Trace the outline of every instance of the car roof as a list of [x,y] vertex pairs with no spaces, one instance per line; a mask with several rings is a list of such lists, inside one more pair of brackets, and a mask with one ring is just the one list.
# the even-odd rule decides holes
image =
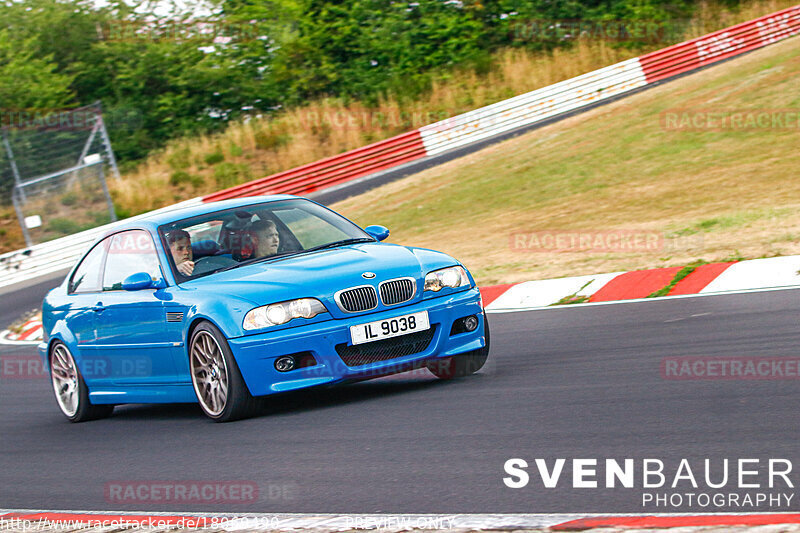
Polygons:
[[290,199],[307,199],[297,196],[280,194],[282,195],[252,196],[199,204],[183,207],[177,207],[173,210],[165,210],[114,226],[113,233],[130,228],[147,228],[154,231],[160,226],[185,219],[228,209]]

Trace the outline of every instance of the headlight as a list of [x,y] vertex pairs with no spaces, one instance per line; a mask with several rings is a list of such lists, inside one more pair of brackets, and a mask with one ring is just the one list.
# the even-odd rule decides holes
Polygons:
[[327,312],[327,310],[321,302],[316,299],[310,298],[304,298],[300,299],[288,301],[260,307],[250,310],[246,315],[244,319],[243,328],[247,330],[262,329],[271,326],[284,324],[295,318],[304,318],[309,319],[321,313]]
[[460,266],[456,266],[438,270],[428,273],[425,278],[424,290],[436,292],[446,287],[453,288],[461,287],[470,285],[470,281],[465,269]]

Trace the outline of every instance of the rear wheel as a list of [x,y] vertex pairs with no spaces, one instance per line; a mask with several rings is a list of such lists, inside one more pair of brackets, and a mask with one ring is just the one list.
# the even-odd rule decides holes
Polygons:
[[94,405],[90,403],[88,389],[73,357],[66,345],[60,342],[55,342],[51,348],[50,353],[50,371],[52,384],[58,405],[62,412],[70,421],[75,423],[107,417],[113,412],[114,405]]
[[191,376],[194,389],[201,407],[207,416],[216,422],[227,422],[243,418],[251,414],[255,406],[255,401],[248,391],[228,344],[221,332],[209,322],[203,322],[195,328],[191,338],[189,351]]
[[475,373],[483,367],[488,357],[490,348],[490,335],[488,322],[484,311],[483,317],[484,321],[485,346],[479,349],[446,358],[430,361],[427,364],[427,368],[437,377],[441,379],[450,379],[467,376]]

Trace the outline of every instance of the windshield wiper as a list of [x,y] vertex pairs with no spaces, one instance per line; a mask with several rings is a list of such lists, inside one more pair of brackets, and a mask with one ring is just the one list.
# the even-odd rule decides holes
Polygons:
[[350,238],[321,245],[304,250],[303,252],[308,252],[348,245],[363,242],[376,242],[371,238]]

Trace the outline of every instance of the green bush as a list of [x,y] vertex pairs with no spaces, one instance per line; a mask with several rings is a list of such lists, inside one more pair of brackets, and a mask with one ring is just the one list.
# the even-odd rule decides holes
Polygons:
[[179,171],[188,168],[190,165],[190,151],[188,147],[184,147],[176,150],[169,155],[166,160],[168,165],[174,170]]
[[120,207],[115,205],[114,207],[116,216],[118,220],[121,220],[129,218],[132,214],[130,210],[125,208]]
[[44,229],[48,232],[52,232],[63,235],[68,235],[80,232],[86,228],[81,224],[71,219],[65,218],[54,218],[48,222]]
[[170,177],[169,183],[173,186],[180,186],[184,184],[191,184],[195,188],[202,186],[204,182],[202,176],[191,174],[185,171],[178,171],[173,173]]
[[110,223],[111,221],[109,212],[105,210],[101,211],[91,212],[90,215],[94,221],[98,225],[102,225]]
[[224,161],[224,155],[218,147],[213,153],[207,154],[204,158],[205,163],[208,165],[214,165],[223,161]]
[[267,150],[274,150],[289,143],[291,140],[291,135],[276,131],[271,128],[270,129],[257,131],[254,136],[256,145],[258,149]]
[[192,177],[188,172],[184,171],[175,171],[170,177],[169,181],[170,185],[174,186],[178,186],[182,184],[191,182]]
[[251,178],[251,173],[249,167],[243,164],[237,164],[228,162],[224,162],[217,165],[214,169],[214,176],[217,186],[221,188],[227,188],[238,184]]
[[237,157],[241,157],[243,154],[243,149],[239,146],[237,144],[231,143],[230,148],[230,152],[232,156]]
[[68,192],[62,196],[60,200],[62,205],[67,206],[73,206],[78,202],[79,198],[78,194],[74,192]]

